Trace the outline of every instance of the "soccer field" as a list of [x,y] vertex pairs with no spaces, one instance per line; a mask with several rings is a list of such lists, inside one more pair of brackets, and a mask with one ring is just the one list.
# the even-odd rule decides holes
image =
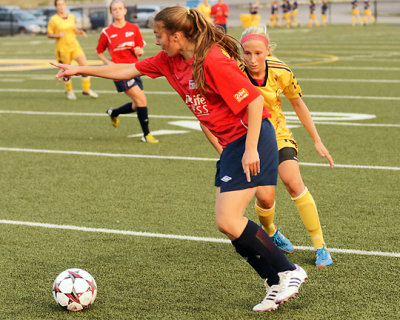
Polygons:
[[[357,27],[335,25],[326,28],[270,29],[271,40],[277,43],[275,54],[291,66],[304,92],[304,100],[311,111],[319,133],[337,164],[333,170],[314,150],[311,138],[298,122],[289,104],[285,100],[284,108],[298,145],[302,175],[317,204],[325,238],[335,263],[328,268],[315,268],[312,244],[296,210],[281,182],[277,186],[275,223],[297,248],[289,258],[307,271],[310,279],[301,287],[299,296],[270,313],[255,313],[250,310],[265,297],[263,283],[216,228],[214,220],[215,189],[213,185],[217,155],[200,130],[194,117],[165,79],[143,79],[148,101],[151,130],[160,144],[145,144],[140,141],[141,129],[135,116],[121,116],[119,129],[113,128],[104,110],[129,102],[125,95],[116,93],[112,80],[92,78],[92,88],[101,96],[96,100],[81,96],[80,78],[72,79],[78,101],[65,100],[63,84],[55,79],[56,70],[33,70],[53,59],[54,42],[42,36],[0,37],[0,162],[0,319],[324,319],[400,319],[399,297],[400,241],[400,141],[400,27],[392,25]],[[80,313],[70,313],[57,306],[52,295],[52,282],[61,271],[75,267],[86,269],[97,280],[98,296],[92,307]],[[99,34],[93,33],[86,39],[79,39],[89,59],[96,60],[95,48]],[[145,32],[146,56],[156,54],[159,50],[154,44],[152,32]],[[246,216],[257,221],[252,205],[247,208]],[[230,29],[231,34],[238,37],[242,29]]]

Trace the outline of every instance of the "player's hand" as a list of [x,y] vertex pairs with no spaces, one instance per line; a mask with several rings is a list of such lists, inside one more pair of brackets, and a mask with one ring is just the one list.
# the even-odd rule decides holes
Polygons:
[[134,47],[134,52],[137,57],[139,57],[143,55],[144,53],[144,52],[143,48],[142,48],[138,46],[136,47]]
[[251,182],[251,176],[256,176],[260,171],[260,162],[259,155],[257,149],[252,150],[248,150],[246,149],[243,155],[242,160],[242,166],[248,182]]
[[321,156],[326,158],[328,161],[331,169],[332,168],[334,167],[334,163],[333,159],[330,154],[326,147],[324,146],[322,142],[318,142],[314,144],[316,150]]
[[74,75],[77,75],[78,73],[77,67],[72,66],[67,64],[63,64],[50,62],[50,64],[60,69],[56,76],[59,81],[61,81],[69,78]]

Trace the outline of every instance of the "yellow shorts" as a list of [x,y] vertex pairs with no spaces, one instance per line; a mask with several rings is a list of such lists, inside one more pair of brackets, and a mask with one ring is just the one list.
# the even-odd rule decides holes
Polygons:
[[351,14],[354,15],[358,15],[359,14],[359,10],[357,9],[352,9]]
[[314,13],[310,14],[309,19],[316,19],[316,15],[317,14]]
[[371,10],[369,9],[365,9],[364,11],[364,15],[369,16],[371,15]]
[[278,150],[280,150],[286,147],[293,148],[298,152],[298,147],[296,141],[291,139],[278,139],[277,142],[278,146]]
[[57,50],[56,53],[56,58],[59,63],[68,64],[69,64],[73,61],[71,60],[75,60],[80,56],[85,54],[81,48],[82,47],[78,47],[68,50]]

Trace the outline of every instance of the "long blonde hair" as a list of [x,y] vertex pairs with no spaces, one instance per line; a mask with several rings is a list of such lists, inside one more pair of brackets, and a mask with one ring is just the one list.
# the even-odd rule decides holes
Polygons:
[[204,67],[204,61],[212,46],[216,45],[222,48],[231,58],[241,62],[243,61],[240,54],[236,39],[224,33],[222,29],[208,21],[206,17],[201,12],[194,8],[186,9],[180,6],[163,8],[155,17],[155,22],[162,22],[165,30],[170,34],[180,31],[187,39],[195,44],[195,52],[192,70],[194,80],[201,93],[207,92],[207,84],[205,80]]

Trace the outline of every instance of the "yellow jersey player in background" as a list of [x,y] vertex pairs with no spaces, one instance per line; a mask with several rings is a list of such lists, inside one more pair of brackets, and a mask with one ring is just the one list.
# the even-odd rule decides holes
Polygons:
[[370,8],[370,1],[368,0],[364,0],[364,11],[363,15],[364,25],[366,25],[368,21],[368,19],[373,23],[375,23],[375,18],[372,16]]
[[291,26],[291,5],[289,1],[288,0],[284,0],[282,5],[282,9],[283,13],[282,12],[281,28],[285,23],[287,28]]
[[328,5],[326,1],[322,1],[321,6],[321,18],[323,26],[327,26],[327,15]]
[[212,19],[210,15],[211,11],[211,6],[208,1],[209,0],[203,0],[203,2],[198,4],[197,9],[206,17],[209,22],[212,22]]
[[359,13],[358,6],[358,1],[356,0],[352,0],[351,3],[352,8],[351,15],[351,22],[354,27],[355,25],[355,20],[357,17],[358,22],[361,24],[362,24],[362,20]]
[[278,12],[278,1],[273,1],[271,4],[271,13],[270,18],[268,24],[270,27],[274,27],[278,26],[279,21]]
[[[286,124],[286,119],[282,110],[282,102],[280,96],[282,92],[290,102],[300,121],[313,140],[315,149],[320,155],[328,160],[331,168],[335,165],[327,149],[322,142],[307,107],[302,99],[302,91],[290,68],[283,62],[271,55],[271,49],[265,27],[249,27],[242,33],[241,42],[243,49],[243,57],[246,65],[242,67],[243,71],[264,97],[264,105],[271,114],[271,122],[275,128],[279,153],[279,175],[296,206],[303,223],[309,234],[314,246],[316,258],[315,266],[327,266],[333,263],[332,259],[324,241],[317,208],[312,196],[302,179],[297,157],[298,147],[291,131]],[[266,196],[259,192],[256,196],[255,210],[264,229],[283,252],[293,253],[293,246],[289,240],[281,234],[273,222],[275,210],[275,206],[271,207],[265,204]]]
[[296,0],[294,0],[292,4],[291,21],[291,25],[294,26],[300,26],[300,22],[297,20],[298,10],[298,1]]
[[314,20],[315,26],[317,26],[319,25],[319,23],[316,16],[316,5],[314,1],[312,0],[311,0],[309,6],[309,18],[308,27],[312,27]]
[[[50,38],[55,38],[56,42],[55,55],[58,63],[69,64],[74,60],[80,65],[87,65],[87,59],[79,43],[76,38],[76,33],[86,38],[86,33],[82,30],[77,30],[76,25],[75,18],[72,14],[67,12],[65,0],[55,0],[54,2],[57,12],[49,21],[47,31],[47,36]],[[86,76],[82,76],[82,93],[93,98],[97,98],[99,95],[90,89],[90,78]],[[70,100],[76,100],[76,96],[73,91],[71,79],[65,79],[64,83],[66,91],[66,97]]]

